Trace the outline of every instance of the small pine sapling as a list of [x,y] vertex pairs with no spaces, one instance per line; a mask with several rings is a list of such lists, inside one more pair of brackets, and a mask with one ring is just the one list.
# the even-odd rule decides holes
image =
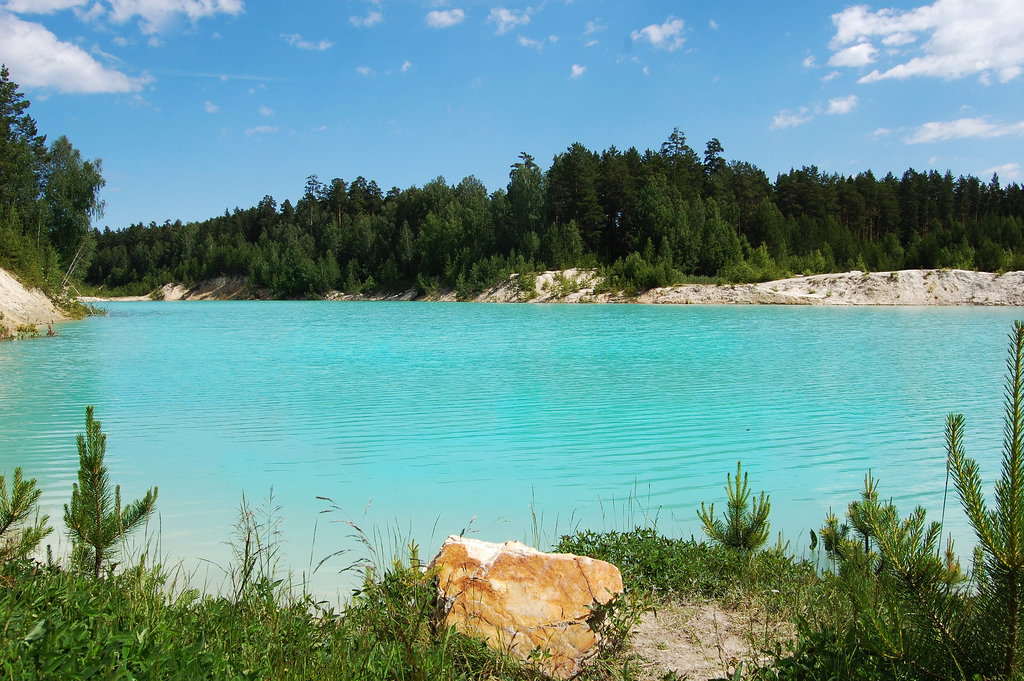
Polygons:
[[[22,468],[15,468],[9,496],[4,476],[0,475],[0,564],[13,560],[26,558],[37,548],[42,539],[52,532],[52,527],[47,526],[48,516],[38,514],[37,504],[42,490],[36,489],[36,479],[23,480]],[[34,521],[29,518],[35,514]]]
[[113,494],[104,462],[106,436],[101,430],[101,422],[93,420],[93,406],[86,408],[86,434],[76,436],[80,462],[78,483],[73,486],[71,503],[64,506],[64,520],[73,546],[72,561],[81,569],[91,571],[95,578],[99,578],[104,567],[117,557],[118,543],[147,521],[154,509],[157,495],[157,487],[147,491],[144,497],[122,508],[119,486],[114,487]]
[[702,522],[705,534],[714,541],[735,549],[752,553],[764,546],[768,539],[770,502],[768,497],[763,491],[751,501],[751,493],[748,486],[748,474],[743,473],[741,483],[741,462],[738,461],[735,481],[727,474],[728,511],[723,514],[724,520],[714,518],[714,502],[707,508],[703,502],[698,514]]

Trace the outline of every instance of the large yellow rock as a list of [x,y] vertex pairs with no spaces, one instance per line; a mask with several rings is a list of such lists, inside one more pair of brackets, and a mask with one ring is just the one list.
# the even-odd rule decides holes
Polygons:
[[482,638],[492,647],[515,655],[524,660],[534,659],[549,676],[566,679],[578,674],[584,661],[596,653],[598,638],[589,621],[596,606],[610,603],[623,589],[620,571],[611,563],[569,554],[546,554],[514,540],[500,545],[451,535],[428,566],[437,570],[444,623],[465,634]]

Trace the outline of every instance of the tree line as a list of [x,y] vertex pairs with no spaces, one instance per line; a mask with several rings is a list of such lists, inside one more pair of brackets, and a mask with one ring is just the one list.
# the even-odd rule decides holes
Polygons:
[[265,197],[256,205],[198,222],[139,223],[120,230],[92,230],[90,221],[102,215],[100,160],[86,161],[63,136],[48,147],[25,110],[29,106],[3,69],[0,92],[0,263],[32,283],[78,281],[125,293],[144,294],[168,282],[192,283],[217,276],[245,276],[253,289],[278,297],[319,296],[334,289],[353,292],[411,288],[430,291],[447,286],[466,298],[515,273],[575,267],[598,268],[609,288],[635,290],[699,279],[726,282],[762,281],[795,274],[942,267],[999,271],[1024,269],[1024,192],[1017,182],[1003,187],[995,174],[988,183],[976,177],[911,170],[878,178],[870,171],[848,176],[805,166],[771,179],[751,162],[725,160],[723,144],[712,138],[699,154],[677,128],[657,150],[590,150],[577,142],[555,156],[546,172],[525,152],[511,167],[507,186],[490,191],[472,175],[453,185],[440,176],[421,187],[384,189],[361,176],[350,182],[337,178],[325,183],[311,174],[298,201]]
[[103,215],[103,204],[98,194],[104,185],[101,159],[86,160],[64,135],[47,145],[45,135],[40,135],[34,120],[28,113],[29,102],[10,79],[6,66],[0,66],[0,266],[17,274],[28,285],[42,288],[53,296],[59,296],[67,283],[81,281],[88,269],[96,244],[92,221]]
[[659,150],[592,151],[577,143],[555,157],[545,173],[526,152],[511,167],[507,186],[490,192],[472,175],[453,185],[440,177],[422,186],[383,192],[374,181],[308,178],[303,195],[294,203],[267,196],[256,206],[199,222],[133,225],[124,230],[96,232],[97,251],[88,271],[89,283],[142,293],[171,281],[191,282],[220,275],[247,276],[252,286],[282,297],[319,296],[330,290],[360,291],[415,286],[425,291],[450,286],[468,297],[513,273],[574,267],[599,268],[615,287],[641,289],[705,277],[727,282],[761,281],[793,274],[945,267],[994,271],[1024,269],[1024,191],[1015,183],[1003,188],[996,175],[987,184],[976,177],[907,170],[900,178],[890,173],[879,180],[870,171],[851,176],[825,173],[813,166],[778,175],[774,183],[753,163],[724,160],[720,141],[712,139],[700,156],[677,128]]

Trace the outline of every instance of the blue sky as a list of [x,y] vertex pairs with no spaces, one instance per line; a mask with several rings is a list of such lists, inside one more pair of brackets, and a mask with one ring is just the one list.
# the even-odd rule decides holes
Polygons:
[[774,176],[805,164],[844,174],[934,169],[1024,182],[1024,3],[1019,0],[945,0],[858,5],[835,2],[608,2],[600,0],[550,0],[532,4],[465,1],[339,0],[333,2],[216,0],[0,0],[0,57],[32,102],[30,111],[50,140],[65,133],[87,158],[103,158],[106,212],[96,225],[118,229],[135,222],[206,219],[229,208],[254,206],[265,194],[296,200],[308,176],[375,179],[383,189],[421,185],[442,174],[452,184],[472,173],[492,190],[506,185],[509,166],[526,150],[546,169],[553,156],[577,140],[592,149],[658,148],[677,125],[698,152],[712,136],[722,141],[726,158],[750,161]]

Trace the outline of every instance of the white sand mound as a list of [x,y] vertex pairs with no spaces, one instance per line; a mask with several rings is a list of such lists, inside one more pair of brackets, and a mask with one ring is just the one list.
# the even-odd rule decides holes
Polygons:
[[68,317],[55,307],[46,295],[38,289],[30,289],[26,287],[7,271],[0,269],[0,311],[3,315],[0,323],[12,330],[18,325],[30,323],[41,324],[66,320]]
[[650,303],[857,305],[888,305],[911,306],[938,305],[983,305],[1016,306],[1024,305],[1024,271],[999,274],[959,270],[902,270],[904,271],[864,273],[858,271],[793,278],[763,283],[728,286],[678,286],[651,290],[638,297],[639,302]]
[[[716,285],[712,284],[684,285],[652,289],[633,298],[607,293],[594,295],[593,289],[600,279],[592,270],[567,270],[563,272],[549,271],[537,275],[536,295],[528,299],[513,282],[506,282],[483,293],[474,300],[481,302],[507,302],[527,300],[536,303],[577,302],[600,303],[633,302],[652,304],[763,304],[804,305],[888,305],[911,306],[938,305],[975,305],[1024,306],[1024,271],[999,274],[960,270],[910,270],[866,273],[858,271],[791,278],[756,284]],[[454,299],[453,293],[439,299]]]

